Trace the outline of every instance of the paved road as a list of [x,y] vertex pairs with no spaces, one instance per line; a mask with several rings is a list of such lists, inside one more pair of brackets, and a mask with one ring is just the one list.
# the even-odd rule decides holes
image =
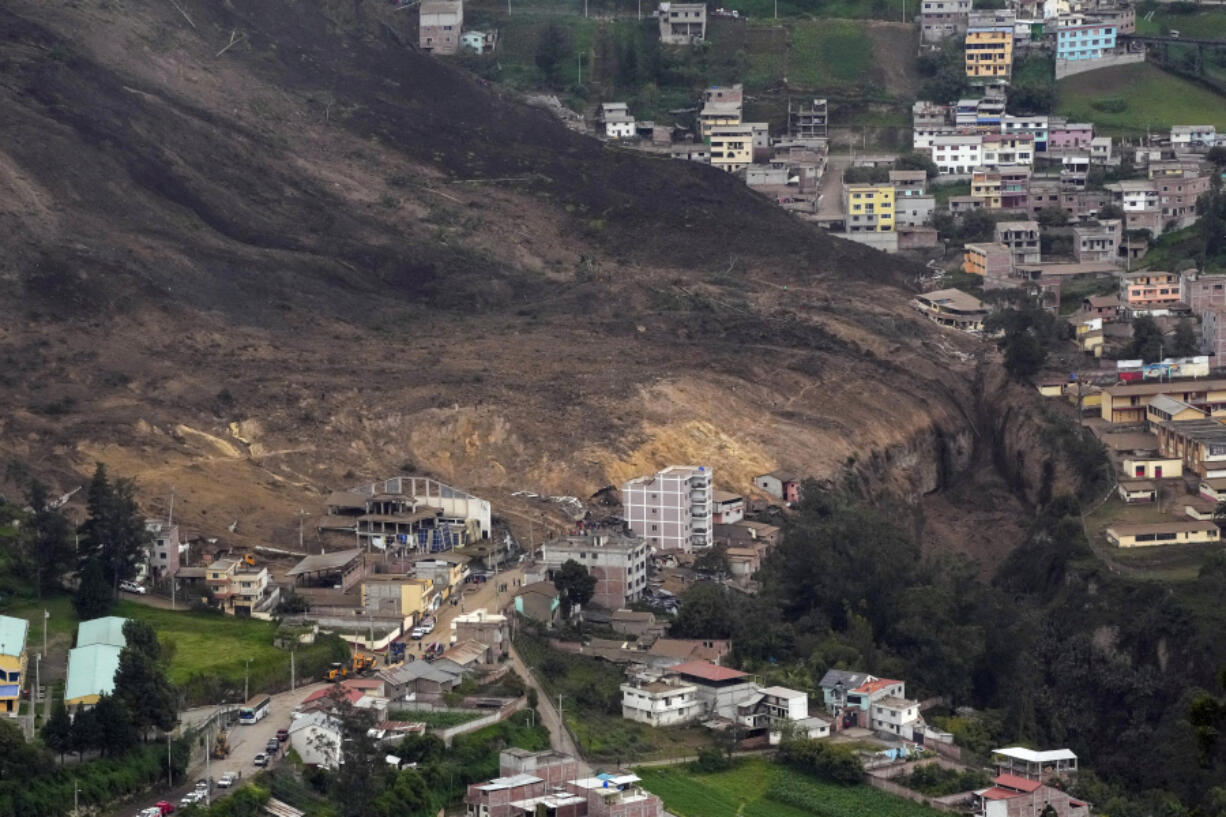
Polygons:
[[819,218],[841,218],[843,214],[842,207],[842,177],[844,170],[851,166],[851,157],[847,155],[830,155],[828,161],[827,166],[821,180],[819,191],[820,198],[818,212]]
[[459,598],[459,603],[453,606],[450,601],[442,605],[435,615],[436,623],[435,630],[420,641],[405,638],[408,653],[422,658],[424,645],[435,642],[449,643],[452,634],[450,624],[457,615],[484,608],[493,613],[500,612],[502,608],[511,603],[518,589],[522,585],[523,568],[517,567],[489,578],[486,582],[477,585],[467,584]]

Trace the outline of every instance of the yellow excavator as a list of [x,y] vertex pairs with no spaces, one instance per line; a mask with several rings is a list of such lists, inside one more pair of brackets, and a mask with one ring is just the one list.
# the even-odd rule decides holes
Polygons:
[[339,662],[334,662],[324,674],[323,680],[331,682],[337,682],[343,680],[349,676],[350,672],[349,668],[346,664]]
[[242,561],[247,565],[253,567],[256,565],[256,561],[255,556],[251,553],[245,553],[242,558]]
[[353,654],[352,663],[352,672],[355,674],[364,674],[372,671],[377,668],[377,656],[360,652]]

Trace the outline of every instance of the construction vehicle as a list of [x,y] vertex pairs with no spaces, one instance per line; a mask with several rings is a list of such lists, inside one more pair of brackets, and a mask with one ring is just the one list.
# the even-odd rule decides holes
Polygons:
[[352,662],[352,671],[354,675],[368,673],[377,668],[377,658],[375,655],[358,652],[353,655]]
[[348,677],[350,672],[349,667],[341,662],[334,662],[324,674],[323,680],[333,682],[338,682]]
[[220,730],[216,736],[213,746],[212,755],[213,759],[224,759],[230,755],[230,748],[228,742],[228,733],[224,730]]
[[406,644],[401,641],[393,641],[388,646],[388,650],[386,660],[387,664],[390,665],[404,662],[406,655]]
[[256,560],[253,554],[248,552],[243,555],[242,560],[246,565],[253,567],[256,565]]

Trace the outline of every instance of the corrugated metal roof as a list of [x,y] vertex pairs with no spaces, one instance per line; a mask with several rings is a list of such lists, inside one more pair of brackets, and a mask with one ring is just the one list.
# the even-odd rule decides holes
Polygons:
[[65,693],[66,702],[71,703],[79,699],[94,695],[109,694],[114,691],[114,678],[119,666],[120,647],[107,644],[93,644],[71,650],[69,654],[68,672]]
[[127,619],[115,616],[108,616],[81,622],[78,627],[77,647],[84,647],[97,644],[108,645],[121,648],[126,646],[126,639],[123,633],[123,627]]
[[363,551],[359,548],[331,553],[307,556],[294,567],[287,571],[287,575],[294,576],[306,573],[317,572],[340,569],[361,556]]
[[29,622],[24,619],[7,616],[0,616],[0,655],[19,656],[24,649],[29,626]]

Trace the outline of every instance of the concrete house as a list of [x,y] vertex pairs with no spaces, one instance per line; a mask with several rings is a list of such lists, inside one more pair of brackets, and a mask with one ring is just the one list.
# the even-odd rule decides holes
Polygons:
[[624,482],[621,493],[626,523],[635,534],[659,551],[676,551],[689,552],[693,549],[710,547],[713,543],[714,488],[712,470],[706,466],[671,466],[651,475]]
[[[1226,477],[1226,424],[1214,419],[1162,423],[1156,428],[1159,452],[1162,456],[1181,459],[1184,471],[1204,479],[1216,479]],[[1220,380],[1216,388],[1208,385],[1214,381],[1206,381],[1206,388],[1210,390],[1192,396],[1202,405],[1214,406],[1221,405],[1217,400],[1222,393]]]
[[479,55],[488,54],[494,51],[496,43],[496,38],[494,32],[485,32],[472,30],[472,31],[463,32],[461,36],[461,47],[466,50],[473,52]]
[[542,581],[523,586],[515,597],[514,608],[517,613],[537,621],[541,621],[551,625],[559,617],[560,603],[559,594],[552,582]]
[[1142,503],[1151,503],[1157,500],[1157,487],[1154,482],[1147,480],[1120,480],[1117,485],[1117,493],[1121,500],[1129,504]]
[[1037,781],[1049,780],[1055,777],[1065,779],[1075,776],[1078,771],[1078,759],[1076,754],[1067,749],[1045,750],[1040,751],[1021,747],[1009,747],[993,750],[991,754],[991,761],[998,774],[1003,775],[1007,774]]
[[1120,257],[1120,245],[1123,235],[1123,222],[1118,219],[1111,219],[1073,227],[1073,252],[1077,262],[1095,262],[1102,261],[1117,262]]
[[773,497],[785,501],[789,505],[799,501],[800,497],[801,482],[799,478],[791,473],[777,471],[759,475],[754,478],[754,486]]
[[1167,522],[1144,524],[1117,524],[1106,528],[1106,538],[1114,545],[1121,548],[1148,547],[1181,544],[1215,544],[1221,541],[1219,528],[1213,521],[1181,520]]
[[27,667],[26,643],[29,624],[27,620],[8,616],[0,616],[0,704],[4,712],[11,713],[18,710]]
[[731,524],[744,519],[745,505],[744,499],[741,495],[715,489],[713,493],[713,510],[712,519],[714,524]]
[[1076,25],[1067,25],[1059,24],[1056,33],[1056,56],[1057,60],[1076,61],[1101,59],[1106,56],[1115,48],[1117,31],[1115,26],[1098,22],[1086,21]]
[[893,232],[895,227],[895,186],[889,182],[878,184],[845,184],[843,188],[843,205],[847,232]]
[[992,280],[1001,283],[1009,283],[1012,276],[1013,264],[1013,256],[1009,248],[1003,244],[981,243],[966,243],[964,247],[963,271],[969,274],[980,275],[985,279],[984,288],[988,288],[987,280]]
[[1035,221],[1003,221],[997,223],[995,227],[995,242],[1007,246],[1012,254],[1015,264],[1024,264],[1039,263],[1041,260],[1039,224]]
[[643,539],[606,533],[582,534],[546,541],[541,548],[543,566],[550,572],[558,570],[566,561],[573,560],[585,567],[597,581],[592,604],[611,610],[625,608],[642,596],[647,582],[647,564],[650,547]]
[[[1176,400],[1207,410],[1214,414],[1222,413],[1218,407],[1226,402],[1226,380],[1220,379],[1162,383],[1128,383],[1104,388],[1102,392],[1101,415],[1104,420],[1116,424],[1137,425],[1145,421],[1148,404],[1153,397],[1164,394]],[[1226,426],[1213,420],[1203,424],[1182,423],[1158,427],[1158,448],[1162,449],[1163,433],[1183,433],[1194,428],[1212,432],[1218,428],[1226,430]],[[1161,452],[1170,456],[1182,456],[1183,445],[1170,440],[1172,450]]]
[[825,139],[828,135],[828,106],[826,98],[815,98],[806,103],[797,103],[794,107],[790,97],[788,103],[788,134],[794,138],[807,139]]
[[968,175],[983,164],[983,134],[955,134],[934,136],[931,141],[933,160],[942,175]]
[[969,13],[967,32],[965,36],[965,74],[971,82],[1000,84],[1006,82],[1011,74],[1013,54],[1014,26],[1014,14],[1010,11],[973,11]]
[[705,707],[697,696],[697,687],[674,676],[641,676],[634,677],[621,685],[623,718],[655,726],[667,726],[690,722],[704,715]]
[[155,581],[174,576],[179,570],[181,556],[187,545],[180,540],[180,529],[178,525],[165,525],[157,521],[146,521],[146,529],[152,536],[148,557],[149,574]]
[[602,103],[598,116],[602,135],[611,139],[624,139],[633,138],[636,134],[634,117],[629,114],[627,103],[619,102]]
[[921,7],[921,38],[924,43],[937,43],[966,33],[969,13],[972,7],[972,0],[923,0]]
[[758,129],[751,123],[709,125],[707,132],[707,140],[710,146],[711,165],[727,172],[738,172],[753,163],[755,134]]
[[969,332],[980,332],[983,328],[983,323],[988,314],[988,309],[980,300],[967,293],[957,289],[945,289],[916,295],[912,302],[912,306],[938,325]]
[[994,779],[992,787],[974,792],[974,814],[978,817],[1036,817],[1050,809],[1059,817],[1084,817],[1090,813],[1089,804],[1072,798],[1067,792],[1047,785],[1039,781],[1008,774],[1001,774]]
[[455,55],[459,49],[464,16],[462,0],[423,0],[419,9],[419,46],[422,51],[444,55]]
[[669,45],[690,45],[704,40],[707,20],[707,8],[705,4],[693,3],[661,2],[657,12],[661,43]]
[[289,727],[289,744],[297,753],[305,765],[335,770],[340,764],[342,739],[339,725],[330,713],[318,710],[303,714],[292,721]]
[[1219,140],[1214,125],[1179,125],[1171,127],[1170,136],[1171,146],[1176,150],[1207,150],[1215,146]]

